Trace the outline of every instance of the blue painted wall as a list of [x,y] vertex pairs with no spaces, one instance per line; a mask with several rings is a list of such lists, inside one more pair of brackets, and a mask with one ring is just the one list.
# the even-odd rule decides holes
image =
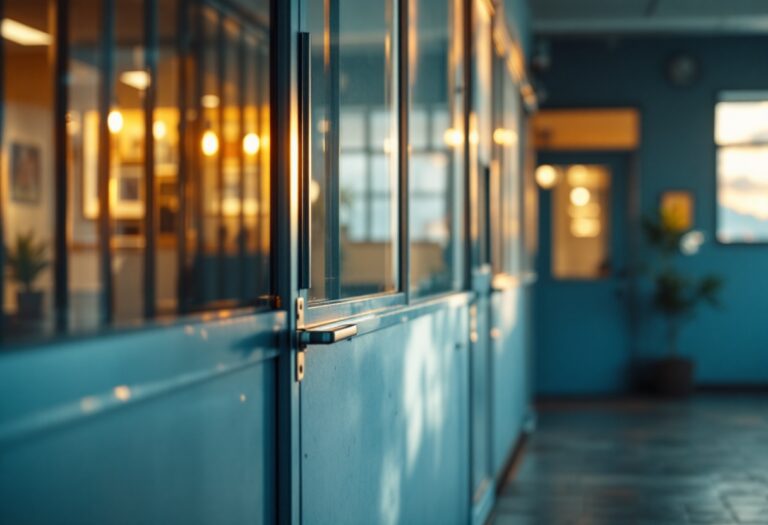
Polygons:
[[[548,95],[543,107],[636,106],[642,111],[642,145],[637,157],[640,209],[647,214],[655,209],[660,193],[667,189],[689,189],[696,197],[695,226],[706,233],[707,241],[698,255],[681,259],[682,267],[694,274],[717,272],[726,279],[722,311],[702,310],[697,319],[683,330],[680,343],[682,351],[696,359],[698,384],[768,384],[768,325],[764,319],[768,307],[768,246],[728,246],[715,243],[715,192],[714,105],[718,92],[725,90],[768,90],[768,37],[712,37],[556,39],[552,41],[552,68],[539,78]],[[658,355],[663,347],[662,327],[648,307],[647,297],[641,294],[637,298],[638,308],[635,351],[640,358]],[[690,88],[678,88],[668,85],[664,75],[665,61],[679,51],[688,53],[700,60],[701,78]]]
[[0,522],[9,524],[270,523],[276,518],[276,374],[279,338],[287,323],[285,314],[265,314],[102,337],[5,354],[0,367]]

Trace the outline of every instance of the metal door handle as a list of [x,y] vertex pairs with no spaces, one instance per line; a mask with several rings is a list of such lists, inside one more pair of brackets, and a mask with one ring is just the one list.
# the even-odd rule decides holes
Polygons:
[[358,334],[358,326],[355,324],[343,325],[331,328],[322,329],[315,329],[301,330],[299,333],[299,343],[303,345],[325,345],[332,344],[352,338]]

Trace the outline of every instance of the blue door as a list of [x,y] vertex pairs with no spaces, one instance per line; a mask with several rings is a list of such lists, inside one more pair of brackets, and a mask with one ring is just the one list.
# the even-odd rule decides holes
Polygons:
[[627,158],[619,154],[544,154],[539,156],[540,204],[540,254],[537,266],[539,280],[535,294],[536,380],[539,393],[546,395],[615,393],[621,391],[627,383],[629,352],[628,297],[629,292],[627,214],[629,207]]

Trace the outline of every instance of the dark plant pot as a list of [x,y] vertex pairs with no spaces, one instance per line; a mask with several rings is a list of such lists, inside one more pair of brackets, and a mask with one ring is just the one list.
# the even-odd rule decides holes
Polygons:
[[654,366],[655,370],[655,391],[660,396],[668,398],[686,398],[692,396],[694,389],[694,364],[692,360],[688,359],[687,358],[668,358],[657,361]]
[[41,291],[33,291],[29,292],[25,291],[19,291],[17,294],[17,307],[18,317],[23,320],[40,320],[43,316],[43,307],[44,293]]

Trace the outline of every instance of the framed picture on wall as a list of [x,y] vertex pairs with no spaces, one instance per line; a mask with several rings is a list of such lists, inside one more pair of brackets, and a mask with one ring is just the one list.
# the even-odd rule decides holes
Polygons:
[[692,192],[684,190],[670,190],[662,193],[660,200],[660,211],[662,219],[669,227],[677,231],[685,231],[694,228],[694,210],[695,202]]
[[120,219],[138,219],[144,216],[143,182],[143,164],[137,163],[123,163],[115,167],[115,194],[113,202],[113,217]]
[[12,200],[19,203],[36,204],[40,202],[41,186],[41,155],[40,148],[35,145],[16,143],[12,143],[10,154],[10,192]]

